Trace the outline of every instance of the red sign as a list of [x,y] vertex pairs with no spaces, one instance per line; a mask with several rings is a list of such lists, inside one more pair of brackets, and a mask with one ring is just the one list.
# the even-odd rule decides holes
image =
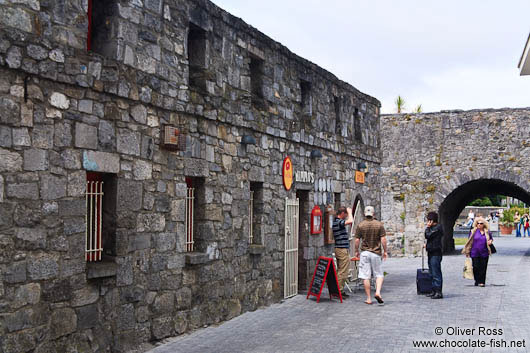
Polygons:
[[293,175],[294,175],[293,171],[293,167],[291,159],[288,156],[284,159],[283,164],[282,172],[283,178],[283,182],[285,189],[289,191],[291,189],[293,182]]
[[315,206],[311,212],[311,234],[320,234],[322,231],[322,214],[321,209],[316,204]]
[[334,296],[338,297],[342,304],[342,295],[340,291],[334,264],[333,259],[331,258],[320,256],[318,259],[314,274],[311,283],[306,299],[308,299],[310,295],[317,297],[317,303],[319,302],[324,283],[327,283],[328,289],[330,296],[330,300]]

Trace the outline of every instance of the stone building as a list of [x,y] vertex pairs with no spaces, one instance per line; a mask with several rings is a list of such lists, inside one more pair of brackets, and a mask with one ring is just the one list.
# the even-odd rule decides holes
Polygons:
[[[314,206],[372,204],[379,213],[380,162],[379,101],[345,83],[205,0],[0,0],[0,245],[0,348],[1,352],[124,351],[148,342],[228,319],[307,289],[318,255],[330,255],[334,246],[325,244],[323,234],[309,235],[310,213]],[[290,156],[297,180],[287,191],[282,176],[285,158]],[[366,171],[364,184],[354,182],[356,168]]]
[[381,116],[382,180],[381,198],[382,218],[389,234],[388,238],[392,255],[414,255],[419,253],[424,241],[425,215],[430,211],[438,211],[444,230],[444,248],[446,252],[454,251],[453,227],[460,213],[470,201],[486,195],[495,194],[511,196],[530,205],[530,165],[527,160],[530,153],[530,108],[511,109],[507,108],[463,111],[444,111],[435,113],[386,115]]

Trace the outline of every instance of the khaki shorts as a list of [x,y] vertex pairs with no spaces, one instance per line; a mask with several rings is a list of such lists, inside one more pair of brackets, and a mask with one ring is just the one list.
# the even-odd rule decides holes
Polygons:
[[362,279],[370,279],[372,275],[376,278],[380,277],[384,277],[384,274],[382,270],[382,260],[381,256],[376,254],[369,251],[364,251],[360,253],[359,269],[359,273],[358,277]]

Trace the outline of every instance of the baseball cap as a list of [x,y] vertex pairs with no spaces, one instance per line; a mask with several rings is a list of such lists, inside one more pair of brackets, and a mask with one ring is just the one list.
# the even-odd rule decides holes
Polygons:
[[366,206],[368,207],[365,207],[365,211],[364,212],[365,216],[369,216],[373,217],[375,212],[374,207],[370,206]]

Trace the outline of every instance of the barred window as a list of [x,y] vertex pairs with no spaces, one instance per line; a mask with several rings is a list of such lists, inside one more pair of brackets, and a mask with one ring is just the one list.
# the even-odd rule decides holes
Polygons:
[[264,107],[264,96],[263,92],[264,76],[264,60],[252,55],[250,57],[250,62],[249,66],[250,72],[251,96],[251,101],[253,105],[260,107]]
[[307,81],[303,80],[300,81],[301,94],[301,98],[302,114],[307,116],[311,116],[312,114],[312,104],[311,87],[311,83]]
[[250,185],[249,213],[249,243],[262,245],[263,244],[261,227],[262,223],[263,205],[263,190],[262,183],[258,182],[251,182]]
[[88,21],[87,44],[87,50],[92,51],[108,57],[116,58],[118,44],[117,31],[117,23],[118,19],[117,12],[117,0],[88,0],[88,8],[87,15]]
[[202,90],[206,90],[206,31],[190,22],[189,26],[188,39],[187,43],[188,47],[189,79],[189,83],[190,87]]
[[185,177],[187,187],[186,196],[186,216],[185,220],[186,236],[186,252],[206,252],[208,245],[207,239],[211,239],[212,234],[207,234],[208,227],[204,227],[207,222],[206,209],[207,207],[205,199],[205,179],[201,177]]
[[87,262],[101,261],[104,255],[115,256],[115,250],[116,210],[117,184],[116,174],[112,174],[92,172],[87,172],[86,177],[86,186],[85,199],[86,205],[85,226],[85,257]]
[[194,225],[195,219],[194,214],[195,202],[195,189],[193,186],[193,178],[186,178],[187,189],[186,194],[186,216],[185,220],[186,236],[186,252],[194,252]]
[[85,247],[86,257],[87,262],[101,261],[103,248],[102,245],[102,223],[103,195],[104,197],[103,187],[104,183],[102,174],[98,173],[87,173],[86,202],[86,235],[85,239],[86,245]]

